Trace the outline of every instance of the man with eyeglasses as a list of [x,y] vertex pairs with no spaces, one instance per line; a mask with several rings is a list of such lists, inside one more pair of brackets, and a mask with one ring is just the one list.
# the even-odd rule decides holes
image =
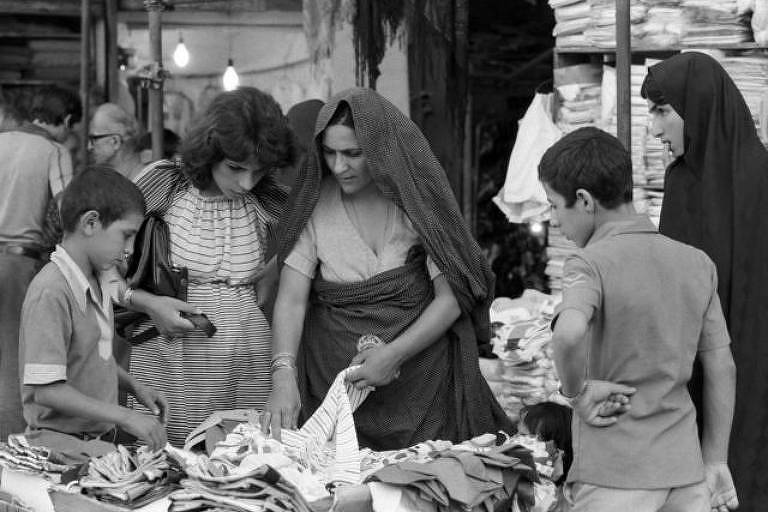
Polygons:
[[93,163],[109,165],[128,178],[133,179],[140,172],[143,167],[137,136],[138,132],[135,118],[118,105],[111,103],[104,103],[97,108],[92,118],[88,138],[88,146],[90,157]]
[[73,173],[72,159],[68,149],[61,144],[68,136],[72,126],[81,119],[82,104],[76,93],[57,86],[45,86],[33,93],[27,120],[9,124],[0,129],[0,284],[0,390],[0,440],[12,433],[23,432],[25,427],[20,400],[18,358],[19,323],[22,305],[28,285],[47,257],[53,230],[48,229],[46,214],[50,205],[55,208],[54,200],[71,180]]

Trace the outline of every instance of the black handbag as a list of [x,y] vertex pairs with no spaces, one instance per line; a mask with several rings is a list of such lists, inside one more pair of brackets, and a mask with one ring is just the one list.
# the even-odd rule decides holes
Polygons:
[[[188,269],[172,266],[170,258],[170,234],[168,226],[158,213],[149,213],[142,223],[135,239],[133,254],[129,260],[126,275],[127,284],[131,288],[144,290],[155,295],[170,296],[183,301],[187,301]],[[115,318],[117,330],[122,335],[128,327],[135,326],[148,319],[148,315],[123,308],[116,309]],[[188,319],[198,328],[202,328],[210,338],[216,331],[215,326],[203,315],[181,314],[184,318]],[[157,327],[153,326],[137,334],[126,338],[132,345],[140,344],[159,335]]]

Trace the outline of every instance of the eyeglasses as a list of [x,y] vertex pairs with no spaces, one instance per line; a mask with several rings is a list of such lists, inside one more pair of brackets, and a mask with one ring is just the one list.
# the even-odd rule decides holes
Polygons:
[[88,136],[88,140],[91,144],[95,144],[96,141],[103,138],[113,136],[117,136],[121,138],[122,140],[122,135],[119,133],[107,133],[103,134],[89,134]]

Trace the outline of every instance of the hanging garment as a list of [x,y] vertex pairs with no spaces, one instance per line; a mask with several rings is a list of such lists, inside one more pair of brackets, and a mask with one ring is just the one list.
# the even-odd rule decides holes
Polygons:
[[517,137],[509,161],[506,179],[503,187],[493,199],[494,203],[501,209],[511,223],[521,223],[548,217],[549,205],[543,188],[538,178],[538,165],[545,151],[561,137],[562,133],[553,121],[551,107],[554,97],[554,93],[547,94],[537,93],[519,124]]

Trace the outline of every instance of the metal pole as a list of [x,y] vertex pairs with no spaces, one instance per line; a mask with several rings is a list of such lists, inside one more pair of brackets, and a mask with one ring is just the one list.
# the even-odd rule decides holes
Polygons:
[[119,90],[118,87],[118,61],[117,28],[117,0],[104,0],[105,14],[105,23],[106,71],[107,93],[107,101],[115,103],[118,101]]
[[80,141],[79,151],[80,157],[80,162],[83,164],[87,163],[87,151],[90,109],[90,33],[91,29],[90,10],[90,0],[81,0],[81,37],[80,82],[80,96],[82,104],[82,115]]
[[631,84],[630,80],[631,64],[630,14],[630,0],[616,0],[616,64],[617,86],[617,136],[627,150],[631,152]]
[[144,0],[145,7],[148,12],[148,18],[150,42],[150,51],[152,60],[153,76],[160,79],[154,82],[149,91],[149,126],[151,131],[152,147],[152,157],[154,161],[162,158],[163,125],[163,106],[162,55],[161,22],[162,0]]

